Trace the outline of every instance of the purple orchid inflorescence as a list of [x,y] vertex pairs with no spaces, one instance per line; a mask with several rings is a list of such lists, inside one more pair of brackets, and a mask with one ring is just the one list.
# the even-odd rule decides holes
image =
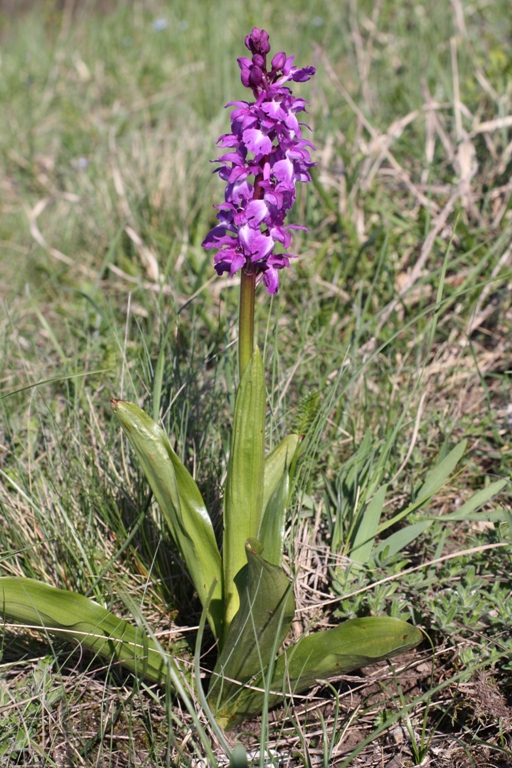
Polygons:
[[286,214],[295,201],[295,181],[310,181],[309,168],[316,164],[310,161],[308,148],[314,149],[313,143],[301,138],[301,124],[297,119],[296,114],[305,110],[306,100],[294,97],[286,82],[306,82],[315,72],[314,67],[298,68],[292,65],[294,57],[281,52],[272,57],[271,70],[267,70],[267,55],[270,50],[268,33],[255,27],[244,41],[253,58],[238,58],[243,86],[251,89],[256,100],[252,102],[238,101],[229,103],[226,107],[234,107],[231,116],[231,133],[222,135],[216,143],[231,150],[217,159],[221,166],[216,170],[226,183],[225,202],[219,206],[218,223],[209,233],[203,242],[205,249],[218,248],[214,263],[218,275],[228,272],[232,276],[241,269],[262,279],[269,293],[276,293],[279,286],[278,270],[290,265],[289,260],[294,254],[273,253],[277,242],[286,250],[291,242],[290,230],[307,228],[296,225],[283,226]]

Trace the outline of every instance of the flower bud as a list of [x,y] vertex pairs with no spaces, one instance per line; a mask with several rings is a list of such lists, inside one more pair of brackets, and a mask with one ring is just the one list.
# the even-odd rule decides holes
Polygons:
[[245,41],[246,46],[253,54],[259,52],[259,44],[261,36],[261,32],[259,28],[254,27],[250,35],[246,36]]
[[273,69],[278,70],[282,69],[286,61],[286,53],[282,52],[278,52],[280,53],[275,54],[273,58],[271,63]]
[[261,68],[257,66],[252,66],[249,77],[249,84],[253,87],[258,87],[263,81],[263,72]]
[[249,87],[249,79],[251,66],[251,62],[248,58],[242,57],[237,59],[241,72],[241,80],[244,87]]
[[269,35],[265,30],[261,30],[259,48],[260,52],[264,55],[270,52]]
[[263,70],[265,66],[265,61],[264,57],[259,54],[254,54],[252,58],[252,63],[256,66]]

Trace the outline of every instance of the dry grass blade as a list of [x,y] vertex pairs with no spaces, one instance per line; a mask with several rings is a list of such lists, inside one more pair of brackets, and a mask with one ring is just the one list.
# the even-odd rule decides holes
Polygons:
[[[403,183],[419,203],[428,209],[434,211],[439,211],[438,205],[423,194],[411,180],[409,176],[394,157],[386,145],[385,140],[380,132],[374,128],[354,101],[348,92],[338,78],[331,65],[324,51],[320,49],[319,56],[333,84],[341,95],[349,105],[371,137],[380,151],[381,149],[385,159],[387,160],[400,182]],[[416,116],[413,112],[411,120]],[[405,120],[410,122],[408,115]]]

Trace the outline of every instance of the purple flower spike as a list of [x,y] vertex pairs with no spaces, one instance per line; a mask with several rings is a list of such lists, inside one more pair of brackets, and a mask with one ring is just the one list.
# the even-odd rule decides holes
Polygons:
[[307,125],[298,121],[296,114],[307,110],[304,99],[294,97],[286,82],[305,82],[315,74],[314,67],[297,68],[284,52],[275,53],[268,70],[267,59],[270,49],[268,33],[255,27],[244,40],[252,58],[238,58],[242,84],[253,92],[255,102],[231,102],[226,106],[231,108],[231,132],[220,137],[217,145],[230,150],[217,159],[219,176],[226,182],[225,202],[217,207],[219,223],[211,230],[203,242],[203,248],[218,250],[214,260],[215,269],[219,275],[227,272],[231,276],[241,269],[248,274],[256,274],[258,281],[262,280],[268,292],[274,295],[279,287],[279,270],[289,266],[293,254],[273,253],[277,244],[287,249],[291,241],[290,229],[306,229],[298,226],[284,226],[286,214],[295,201],[295,183],[310,181],[309,169],[316,164],[310,161],[309,149],[315,149],[312,143],[302,138],[301,130]]

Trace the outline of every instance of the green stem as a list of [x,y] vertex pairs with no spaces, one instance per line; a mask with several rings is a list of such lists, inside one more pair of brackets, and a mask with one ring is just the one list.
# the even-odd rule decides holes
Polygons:
[[246,367],[252,356],[254,349],[254,318],[256,274],[248,274],[242,269],[241,275],[239,322],[239,379],[241,380]]

